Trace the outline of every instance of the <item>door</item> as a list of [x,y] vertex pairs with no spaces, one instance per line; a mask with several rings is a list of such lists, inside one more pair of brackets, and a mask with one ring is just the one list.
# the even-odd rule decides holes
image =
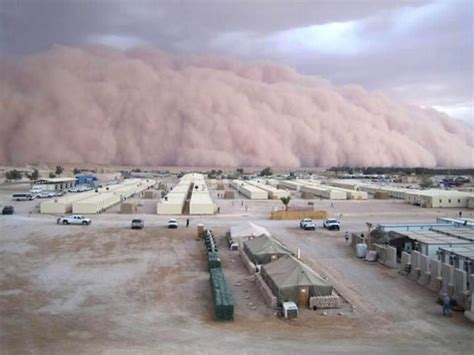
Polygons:
[[299,287],[298,292],[298,304],[300,307],[309,305],[309,287]]

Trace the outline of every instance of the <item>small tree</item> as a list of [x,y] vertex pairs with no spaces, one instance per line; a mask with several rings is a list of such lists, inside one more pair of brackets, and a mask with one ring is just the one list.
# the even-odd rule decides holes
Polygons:
[[74,168],[73,170],[73,174],[76,175],[80,174],[81,173],[81,169],[77,168]]
[[433,187],[433,181],[428,177],[423,177],[420,183],[420,187],[425,189]]
[[237,168],[236,171],[239,175],[243,175],[244,171],[244,169],[242,168]]
[[38,169],[35,168],[31,174],[27,174],[27,176],[30,180],[34,181],[38,180],[39,176],[39,172]]
[[260,173],[259,176],[269,176],[273,175],[273,172],[271,168],[269,167],[264,168]]
[[54,178],[57,176],[52,172],[49,173],[49,178]]
[[20,180],[22,177],[22,173],[19,171],[15,169],[14,169],[10,171],[7,171],[5,175],[7,180]]
[[288,210],[288,206],[290,202],[291,198],[291,196],[287,196],[289,197],[281,197],[280,199],[283,204],[284,204],[286,212]]
[[62,166],[58,165],[57,167],[56,165],[55,174],[55,175],[59,175],[57,176],[61,175],[64,170]]

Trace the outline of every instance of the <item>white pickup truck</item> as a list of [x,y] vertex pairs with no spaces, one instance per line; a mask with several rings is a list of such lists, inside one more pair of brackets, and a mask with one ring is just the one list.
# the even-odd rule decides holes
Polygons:
[[60,217],[57,220],[57,224],[70,225],[68,224],[85,225],[90,225],[91,223],[91,219],[83,217],[84,216],[78,215],[74,215],[70,216],[66,216]]
[[327,218],[323,223],[323,227],[329,230],[335,230],[339,231],[340,229],[340,222],[337,220],[333,218]]

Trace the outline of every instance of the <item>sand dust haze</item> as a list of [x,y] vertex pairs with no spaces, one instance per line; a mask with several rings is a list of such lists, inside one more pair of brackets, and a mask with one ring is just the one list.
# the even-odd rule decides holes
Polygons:
[[287,67],[268,63],[246,63],[220,58],[176,58],[154,49],[136,49],[123,52],[104,47],[86,48],[55,47],[47,52],[24,57],[17,61],[3,61],[0,65],[0,162],[48,162],[147,165],[226,166],[333,166],[338,165],[361,166],[378,165],[382,166],[473,167],[473,127],[435,111],[400,104],[378,93],[371,93],[358,86],[337,87],[319,78],[301,75]]

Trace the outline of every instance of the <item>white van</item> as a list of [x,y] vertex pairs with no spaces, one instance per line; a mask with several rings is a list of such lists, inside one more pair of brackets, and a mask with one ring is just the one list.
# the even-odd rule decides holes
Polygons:
[[32,200],[36,197],[34,194],[30,193],[14,193],[12,196],[13,199],[17,201],[21,201]]

